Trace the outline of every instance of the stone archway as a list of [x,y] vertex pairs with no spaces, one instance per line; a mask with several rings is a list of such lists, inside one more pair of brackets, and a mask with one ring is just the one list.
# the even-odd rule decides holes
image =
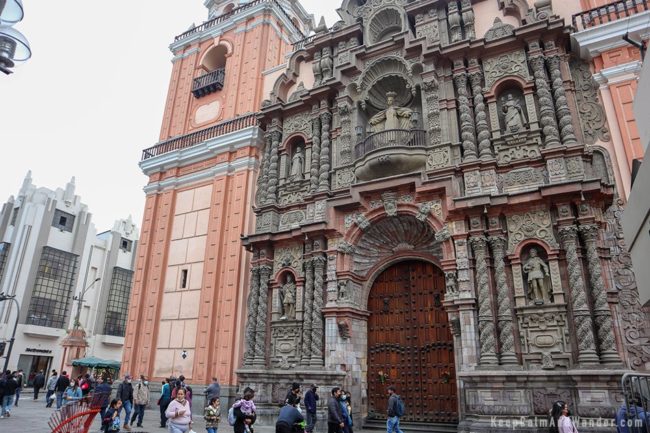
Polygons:
[[458,421],[453,338],[450,331],[447,314],[442,304],[445,291],[445,280],[443,272],[431,263],[417,260],[400,261],[386,269],[374,280],[368,299],[368,336],[367,340],[368,380],[368,419],[380,419],[386,417],[386,388],[393,384],[405,402],[406,410],[404,421],[426,423],[454,423]]

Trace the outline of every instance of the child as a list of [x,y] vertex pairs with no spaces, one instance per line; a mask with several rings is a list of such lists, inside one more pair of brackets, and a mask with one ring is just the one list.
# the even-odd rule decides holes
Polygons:
[[[248,400],[242,398],[234,403],[233,408],[240,408],[243,415],[253,416],[256,411],[256,407],[252,399]],[[249,424],[245,423],[244,425],[246,433],[252,433],[252,430]]]
[[119,411],[122,405],[122,401],[117,399],[113,399],[110,404],[108,409],[106,411],[102,420],[102,430],[106,433],[119,433],[120,427],[120,419],[118,416]]
[[206,423],[206,427],[207,433],[217,433],[218,426],[220,419],[220,403],[218,397],[214,397],[209,401],[209,405],[205,408],[204,413],[204,419]]

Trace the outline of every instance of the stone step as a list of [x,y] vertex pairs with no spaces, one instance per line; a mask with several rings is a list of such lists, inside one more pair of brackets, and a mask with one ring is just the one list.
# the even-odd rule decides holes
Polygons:
[[[400,422],[400,429],[405,433],[457,433],[457,424],[436,423]],[[386,431],[386,421],[380,420],[366,420],[363,425],[363,431]]]

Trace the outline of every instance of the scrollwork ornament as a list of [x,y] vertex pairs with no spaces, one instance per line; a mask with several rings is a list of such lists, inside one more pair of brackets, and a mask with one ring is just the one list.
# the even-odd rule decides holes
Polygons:
[[580,61],[575,61],[571,63],[572,77],[575,83],[576,91],[576,103],[578,110],[584,142],[587,144],[594,144],[599,140],[606,142],[611,141],[611,136],[607,126],[606,116],[598,95],[598,86],[594,79],[588,63]]

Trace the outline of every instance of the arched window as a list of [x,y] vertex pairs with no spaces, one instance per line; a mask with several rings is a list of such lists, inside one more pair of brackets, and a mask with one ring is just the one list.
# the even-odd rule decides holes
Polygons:
[[225,72],[228,50],[226,46],[222,45],[218,45],[209,49],[202,59],[201,64],[202,71],[200,75],[194,79],[192,91],[195,97],[199,98],[208,94],[221,90],[223,87],[225,79]]
[[229,3],[231,4],[226,5],[223,10],[222,14],[225,14],[230,12],[235,8],[235,4],[233,3]]

